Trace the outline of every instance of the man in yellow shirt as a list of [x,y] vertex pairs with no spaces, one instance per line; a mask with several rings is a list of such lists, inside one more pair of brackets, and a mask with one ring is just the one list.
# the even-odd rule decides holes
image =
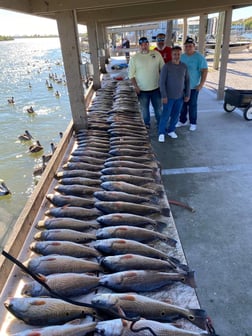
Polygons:
[[159,80],[161,68],[163,67],[164,61],[160,53],[154,50],[150,50],[149,45],[149,40],[145,37],[141,37],[139,40],[139,52],[132,56],[129,63],[129,77],[131,81],[135,88],[139,100],[142,116],[145,124],[147,128],[150,128],[150,103],[151,101],[154,111],[158,127],[162,109],[161,98],[159,87]]

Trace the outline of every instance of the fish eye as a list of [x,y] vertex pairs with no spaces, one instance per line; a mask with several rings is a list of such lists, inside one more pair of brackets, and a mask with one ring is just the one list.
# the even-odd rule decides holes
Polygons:
[[188,318],[190,321],[194,321],[195,319],[196,318],[192,315],[189,315]]
[[161,313],[161,316],[165,316],[165,312],[163,310]]

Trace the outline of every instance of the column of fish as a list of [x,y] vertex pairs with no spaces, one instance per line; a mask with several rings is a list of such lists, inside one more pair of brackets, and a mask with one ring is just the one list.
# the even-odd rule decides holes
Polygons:
[[[85,335],[91,332],[97,335],[199,335],[208,334],[198,328],[205,329],[206,315],[204,310],[187,308],[151,298],[152,294],[178,285],[195,287],[194,274],[172,254],[172,250],[175,249],[176,241],[160,231],[165,225],[169,212],[167,205],[163,206],[164,193],[160,178],[159,167],[149,143],[148,135],[138,110],[137,98],[127,81],[118,82],[108,81],[104,87],[98,91],[88,114],[89,130],[76,133],[76,143],[68,161],[57,174],[58,184],[55,188],[56,193],[46,195],[52,206],[45,212],[46,218],[37,223],[37,228],[41,230],[35,235],[35,241],[30,246],[31,250],[42,256],[34,256],[25,263],[30,271],[43,275],[45,283],[60,295],[82,302],[92,303],[93,307],[83,307],[51,297],[49,292],[42,286],[34,281],[25,284],[22,290],[24,297],[9,299],[4,305],[16,317],[29,325],[27,330],[14,334],[19,336],[30,335],[32,326],[40,326],[35,335]],[[190,321],[188,330],[178,328],[166,322],[173,322],[178,319]],[[132,331],[131,322],[116,318],[121,315],[128,318],[141,317],[135,324],[133,328],[141,331]],[[67,322],[82,318],[74,323]],[[159,248],[161,243],[165,249]]]

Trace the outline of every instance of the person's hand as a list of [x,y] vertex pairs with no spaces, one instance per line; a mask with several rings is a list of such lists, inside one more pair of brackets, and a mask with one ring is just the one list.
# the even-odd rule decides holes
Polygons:
[[135,90],[138,96],[140,94],[140,90],[138,86],[136,84],[135,89]]
[[194,88],[198,91],[200,91],[202,89],[203,85],[200,84],[198,85]]
[[188,102],[190,99],[190,97],[184,97],[184,102]]
[[168,98],[162,98],[162,102],[163,104],[167,104],[168,102]]

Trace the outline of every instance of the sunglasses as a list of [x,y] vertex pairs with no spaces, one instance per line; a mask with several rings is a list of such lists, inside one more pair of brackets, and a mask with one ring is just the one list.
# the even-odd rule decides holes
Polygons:
[[140,40],[139,43],[140,45],[144,43],[149,43],[148,40]]
[[164,42],[166,40],[163,38],[157,38],[157,42]]

